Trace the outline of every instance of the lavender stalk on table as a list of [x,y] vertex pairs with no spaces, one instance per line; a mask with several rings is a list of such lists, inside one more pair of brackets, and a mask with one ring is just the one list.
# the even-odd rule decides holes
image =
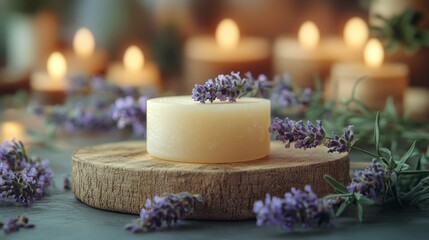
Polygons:
[[145,207],[141,209],[140,217],[133,222],[125,226],[126,229],[135,233],[142,232],[146,232],[161,228],[164,223],[168,226],[177,224],[178,220],[185,218],[189,214],[193,212],[194,208],[197,204],[202,204],[203,202],[201,195],[192,195],[188,193],[182,193],[178,194],[169,194],[163,197],[156,196],[152,202],[149,198],[146,202]]
[[[97,77],[92,79],[84,77],[72,82],[67,91],[69,95],[65,104],[52,107],[42,107],[36,104],[30,105],[30,112],[37,116],[44,116],[46,120],[47,124],[58,127],[63,127],[67,132],[82,131],[100,131],[113,130],[119,128],[121,129],[128,125],[133,126],[135,135],[143,135],[145,131],[144,124],[146,120],[145,109],[145,101],[147,97],[141,97],[141,91],[146,91],[148,95],[144,94],[143,96],[150,96],[157,95],[153,92],[147,92],[146,89],[138,89],[133,87],[121,88],[109,83],[104,79]],[[138,99],[137,104],[136,111],[132,110],[133,106],[125,105],[131,101],[123,99]],[[118,114],[122,111],[127,114]]]
[[117,99],[112,108],[112,119],[117,121],[117,128],[122,129],[129,125],[133,127],[134,132],[136,135],[140,135],[144,134],[145,130],[146,110],[146,103],[148,98],[144,96],[140,97],[136,102],[132,97],[128,96],[129,97],[121,98]]
[[352,177],[352,181],[347,187],[348,191],[352,193],[359,193],[368,198],[374,200],[378,199],[384,194],[385,190],[384,175],[385,177],[385,170],[382,165],[378,163],[376,159],[373,159],[371,165],[367,167],[363,170],[359,170],[354,172],[354,176]]
[[287,192],[284,196],[284,198],[272,197],[267,193],[265,201],[255,201],[253,210],[256,214],[257,222],[257,226],[280,227],[286,228],[292,230],[299,226],[306,228],[311,227],[315,225],[319,226],[325,224],[332,227],[333,225],[331,220],[334,216],[333,206],[326,200],[318,198],[316,194],[313,191],[310,185],[306,185],[303,191],[295,188],[291,188],[291,192]]
[[9,234],[13,232],[19,231],[22,228],[34,228],[35,225],[34,224],[30,224],[28,218],[24,216],[19,216],[15,218],[11,218],[5,223],[0,222],[0,228],[2,228],[5,234]]
[[10,141],[7,141],[0,146],[0,201],[6,201],[11,200],[27,206],[43,197],[47,189],[53,182],[53,173],[49,166],[49,162],[36,157],[29,157],[23,144],[14,140]]

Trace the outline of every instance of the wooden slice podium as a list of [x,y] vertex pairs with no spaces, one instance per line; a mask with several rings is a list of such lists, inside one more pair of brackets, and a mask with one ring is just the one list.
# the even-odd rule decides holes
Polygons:
[[349,183],[349,154],[327,153],[327,148],[321,147],[304,150],[291,148],[285,149],[281,142],[272,142],[270,155],[260,160],[242,163],[220,164],[199,164],[171,162],[157,159],[148,154],[146,150],[146,143],[141,141],[106,144],[82,148],[74,153],[72,157],[72,180],[73,191],[77,198],[88,205],[97,208],[111,211],[138,214],[148,198],[167,193],[177,193],[181,192],[198,193],[202,195],[205,201],[205,205],[200,207],[188,218],[195,219],[220,220],[240,220],[256,218],[252,210],[254,202],[265,198],[266,193],[281,197],[293,187],[303,188],[307,184],[311,184],[316,193],[320,196],[333,192],[331,188],[323,179],[323,175],[328,174],[343,183]]

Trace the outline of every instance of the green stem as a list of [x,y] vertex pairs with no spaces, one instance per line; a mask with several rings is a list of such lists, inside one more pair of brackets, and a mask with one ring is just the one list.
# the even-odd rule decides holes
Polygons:
[[352,146],[352,148],[364,153],[371,156],[378,158],[380,158],[380,156],[376,155],[378,154],[372,153],[370,152],[361,148],[354,146]]

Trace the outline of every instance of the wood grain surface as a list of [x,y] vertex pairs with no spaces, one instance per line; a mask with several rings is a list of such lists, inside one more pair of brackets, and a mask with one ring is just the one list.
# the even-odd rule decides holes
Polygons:
[[146,143],[141,141],[106,144],[82,148],[74,153],[72,157],[72,185],[75,196],[83,202],[93,207],[111,211],[138,214],[148,198],[169,193],[189,192],[202,194],[205,200],[204,206],[200,206],[189,218],[194,219],[227,220],[239,220],[255,218],[252,208],[255,201],[265,198],[266,193],[276,196],[282,196],[293,187],[303,188],[307,184],[311,184],[316,192],[321,195],[332,192],[331,187],[323,181],[323,175],[328,174],[344,183],[349,182],[349,159],[348,154],[328,153],[325,147],[303,150],[291,148],[287,149],[279,142],[272,142],[270,155],[260,160],[242,163],[220,164],[199,164],[171,162],[157,159],[146,153]]

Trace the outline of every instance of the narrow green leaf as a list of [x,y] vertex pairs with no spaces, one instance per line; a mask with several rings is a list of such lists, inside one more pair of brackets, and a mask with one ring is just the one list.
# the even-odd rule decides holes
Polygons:
[[324,178],[327,183],[333,187],[336,191],[336,192],[345,194],[349,193],[349,192],[346,187],[330,176],[328,175],[324,175]]
[[349,202],[348,201],[344,201],[337,210],[335,216],[337,217],[341,216],[345,209],[349,206]]
[[380,149],[379,151],[380,145],[380,131],[379,127],[380,121],[380,112],[377,112],[376,118],[375,120],[374,133],[376,148],[377,154],[380,155]]
[[416,142],[415,140],[413,143],[407,151],[403,155],[400,159],[395,169],[396,172],[400,173],[400,172],[404,165],[413,153],[415,148]]
[[357,211],[359,222],[362,223],[363,221],[363,207],[360,202],[357,202]]
[[362,196],[359,201],[361,203],[365,205],[373,205],[377,203],[377,202],[364,196]]

